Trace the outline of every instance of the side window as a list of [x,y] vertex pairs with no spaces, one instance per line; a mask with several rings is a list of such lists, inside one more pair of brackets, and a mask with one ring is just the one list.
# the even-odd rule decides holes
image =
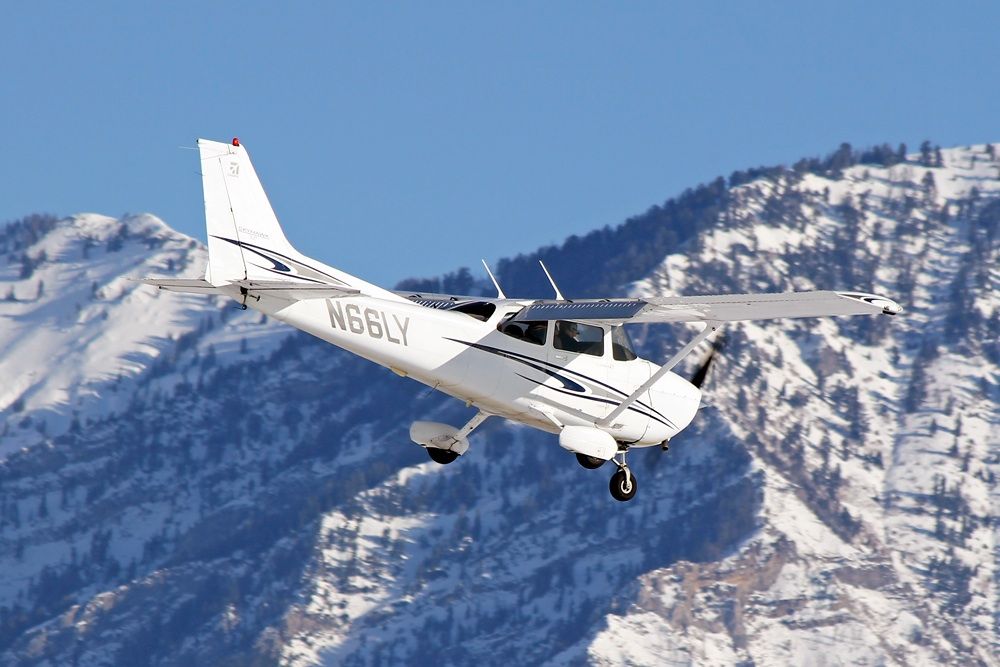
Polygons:
[[624,326],[617,326],[612,328],[612,342],[613,358],[618,361],[630,361],[636,359],[637,357]]
[[521,321],[515,322],[507,321],[499,325],[499,330],[504,334],[537,345],[544,345],[547,334],[547,321]]
[[603,357],[604,349],[604,330],[600,327],[568,321],[557,321],[555,327],[555,336],[553,344],[556,349]]
[[487,302],[473,302],[460,305],[451,309],[451,310],[464,313],[470,316],[485,322],[492,316],[496,309],[494,304]]

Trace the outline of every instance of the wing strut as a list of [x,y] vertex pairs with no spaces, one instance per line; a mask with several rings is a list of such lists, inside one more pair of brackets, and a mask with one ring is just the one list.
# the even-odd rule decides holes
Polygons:
[[702,341],[721,327],[721,323],[716,321],[707,321],[703,329],[685,346],[672,357],[662,366],[645,382],[639,387],[604,418],[596,422],[596,426],[607,427],[633,403],[637,400],[693,350]]

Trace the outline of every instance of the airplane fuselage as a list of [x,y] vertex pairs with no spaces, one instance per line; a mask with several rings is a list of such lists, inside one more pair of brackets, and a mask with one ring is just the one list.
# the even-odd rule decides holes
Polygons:
[[[556,300],[509,299],[487,265],[483,263],[497,291],[497,298],[392,292],[297,252],[285,236],[244,147],[235,137],[231,143],[198,140],[205,208],[209,260],[204,278],[146,278],[142,282],[171,291],[229,296],[272,317],[479,408],[462,427],[419,419],[410,425],[409,438],[439,464],[449,464],[469,450],[468,435],[490,416],[498,416],[558,434],[560,447],[574,453],[580,466],[593,469],[613,460],[616,470],[608,483],[612,497],[623,502],[635,496],[637,485],[626,459],[630,447],[664,443],[690,424],[700,405],[701,390],[719,340],[688,382],[672,372],[679,363],[729,322],[782,318],[901,313],[901,305],[879,294],[822,290],[787,293],[581,299],[565,299],[545,265],[540,266],[552,285]],[[635,356],[623,323],[690,322],[702,329],[660,367]]]
[[[432,308],[404,299],[391,300],[361,296],[327,299],[312,299],[295,302],[264,296],[248,305],[286,323],[405,376],[476,406],[482,411],[556,433],[565,425],[592,426],[651,376],[658,366],[640,358],[624,361],[612,359],[610,344],[603,355],[576,354],[553,347],[551,326],[544,344],[536,344],[509,336],[498,330],[498,323],[520,307],[498,309],[484,321],[462,312]],[[623,445],[648,446],[667,441],[690,423],[698,409],[702,392],[676,374],[669,373],[604,429]]]

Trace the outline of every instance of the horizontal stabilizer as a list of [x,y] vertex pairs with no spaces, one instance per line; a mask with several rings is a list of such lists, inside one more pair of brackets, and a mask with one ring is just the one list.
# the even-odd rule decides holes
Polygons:
[[360,290],[352,288],[309,282],[281,281],[269,281],[252,280],[248,281],[237,281],[234,285],[246,288],[250,294],[262,294],[290,300],[299,300],[319,298],[337,298],[361,294]]
[[219,290],[205,279],[144,278],[137,281],[139,282],[154,286],[167,291],[203,294],[218,292]]
[[224,293],[236,297],[240,290],[245,289],[248,295],[255,296],[265,295],[292,301],[319,298],[337,298],[361,294],[359,289],[322,284],[313,282],[241,280],[215,286],[203,279],[187,279],[145,278],[138,281],[168,291],[204,294],[213,293]]

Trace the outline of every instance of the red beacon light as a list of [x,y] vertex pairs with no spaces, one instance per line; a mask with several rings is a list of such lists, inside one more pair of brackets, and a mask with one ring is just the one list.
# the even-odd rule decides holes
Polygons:
[[240,145],[239,139],[236,137],[235,136],[232,140],[232,145],[235,147],[239,147]]

